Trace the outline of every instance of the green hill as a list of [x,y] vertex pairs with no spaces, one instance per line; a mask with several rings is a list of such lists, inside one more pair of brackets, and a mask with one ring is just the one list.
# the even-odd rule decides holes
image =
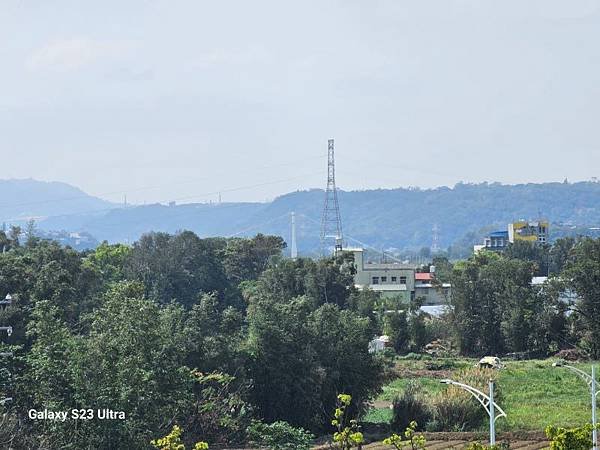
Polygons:
[[[551,220],[553,237],[568,234],[588,233],[589,228],[600,224],[600,182],[505,185],[497,183],[469,184],[457,184],[453,188],[443,187],[432,189],[399,189],[338,192],[344,232],[348,245],[357,245],[362,242],[379,249],[416,249],[431,245],[433,224],[439,227],[439,243],[442,249],[457,243],[465,249],[479,241],[485,232],[498,228],[505,228],[507,223],[516,219],[534,219],[541,216]],[[260,232],[280,235],[289,241],[290,231],[290,211],[296,211],[299,251],[308,254],[319,249],[319,225],[324,197],[323,191],[315,189],[286,194],[269,203],[188,204],[168,206],[159,204],[133,207],[92,214],[75,214],[49,218],[39,224],[46,229],[64,229],[89,232],[98,239],[131,242],[148,230],[175,232],[187,228],[203,236],[248,236]]]

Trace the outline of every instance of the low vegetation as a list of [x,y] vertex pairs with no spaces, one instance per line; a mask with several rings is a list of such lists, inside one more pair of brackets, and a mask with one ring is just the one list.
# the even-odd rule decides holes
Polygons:
[[[548,360],[507,361],[503,369],[494,374],[495,379],[496,402],[506,411],[508,417],[497,420],[497,431],[542,431],[550,424],[570,428],[578,427],[590,420],[589,392],[585,383],[574,374],[564,369],[552,367],[553,358]],[[483,409],[475,399],[465,392],[460,393],[454,388],[449,388],[439,382],[438,374],[434,371],[430,375],[417,378],[399,378],[386,384],[376,402],[379,407],[368,411],[363,419],[368,423],[390,424],[395,431],[401,431],[405,425],[404,417],[420,417],[420,427],[429,431],[486,431],[488,422]],[[396,366],[404,376],[414,373],[421,375],[426,362],[397,359]],[[435,407],[440,412],[447,407],[446,418],[459,417],[453,421],[441,425],[435,421]],[[448,374],[450,378],[460,380],[466,369],[456,369]],[[475,364],[473,359],[456,358],[456,365]],[[589,372],[590,363],[573,363],[578,367]],[[484,375],[479,384],[483,391],[487,393],[487,387],[480,384],[486,380]],[[396,406],[392,411],[386,403]],[[453,407],[448,406],[454,401]]]

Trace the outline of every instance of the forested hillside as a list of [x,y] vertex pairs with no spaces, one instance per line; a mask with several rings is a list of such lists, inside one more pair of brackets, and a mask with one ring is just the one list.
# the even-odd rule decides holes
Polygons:
[[[437,224],[439,231],[439,243],[442,248],[462,243],[464,249],[469,249],[474,242],[479,242],[484,232],[498,228],[505,228],[507,223],[520,218],[533,219],[542,216],[549,219],[555,231],[555,237],[569,234],[572,226],[580,226],[572,234],[585,233],[588,227],[600,225],[600,183],[583,182],[579,183],[553,183],[514,185],[490,184],[458,184],[452,188],[374,190],[346,192],[340,190],[339,197],[344,232],[350,245],[357,244],[356,239],[377,248],[418,249],[432,244],[432,227]],[[88,232],[99,240],[107,239],[112,242],[134,241],[143,233],[149,231],[174,232],[181,229],[189,229],[204,237],[233,235],[250,236],[258,232],[278,235],[289,241],[290,231],[290,212],[295,211],[297,215],[299,250],[305,254],[310,254],[318,249],[319,225],[324,196],[323,191],[315,189],[283,195],[270,203],[193,204],[172,206],[151,205],[112,210],[101,215],[74,215],[50,218],[40,223],[43,229],[62,229]]]

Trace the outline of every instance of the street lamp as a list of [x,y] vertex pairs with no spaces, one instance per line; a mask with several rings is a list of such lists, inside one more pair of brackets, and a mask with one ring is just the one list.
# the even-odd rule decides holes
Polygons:
[[583,379],[590,388],[592,407],[592,424],[593,428],[592,432],[593,450],[598,450],[598,441],[597,431],[596,410],[597,398],[600,391],[596,391],[596,368],[593,364],[591,370],[591,375],[573,366],[565,364],[565,362],[558,360],[551,365],[554,367],[563,367],[575,373]]
[[[505,412],[494,401],[494,385],[493,381],[489,380],[489,395],[487,395],[481,391],[471,386],[448,379],[444,379],[439,382],[446,384],[453,385],[467,391],[477,399],[485,409],[489,417],[490,425],[490,446],[495,445],[495,422],[498,418],[507,416]],[[496,408],[500,412],[497,416],[495,412]]]

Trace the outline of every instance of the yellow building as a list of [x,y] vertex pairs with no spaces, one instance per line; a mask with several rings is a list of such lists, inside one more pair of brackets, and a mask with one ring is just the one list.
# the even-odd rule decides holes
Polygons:
[[538,242],[543,244],[548,242],[549,234],[549,222],[544,220],[532,222],[521,220],[508,225],[509,242],[513,243],[516,241]]

